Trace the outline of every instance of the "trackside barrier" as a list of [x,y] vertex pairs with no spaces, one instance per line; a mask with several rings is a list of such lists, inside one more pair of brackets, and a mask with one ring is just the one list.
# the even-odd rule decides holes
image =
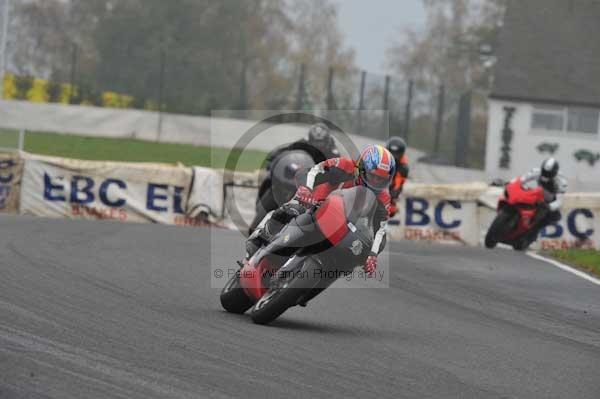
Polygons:
[[[218,170],[196,167],[192,168],[160,164],[86,161],[34,155],[21,152],[14,154],[0,154],[0,211],[40,216],[85,219],[102,219],[192,226],[210,223],[231,227],[240,226],[240,217],[247,225],[253,217],[259,173],[237,173],[232,177]],[[389,223],[389,239],[394,240],[412,240],[459,244],[475,246],[481,244],[486,231],[496,214],[495,208],[502,189],[481,183],[433,185],[408,182],[400,201],[398,213]],[[600,193],[568,193],[564,199],[561,219],[558,224],[545,227],[534,247],[543,249],[580,247],[600,249]]]
[[9,154],[0,154],[0,213],[17,213],[19,205],[19,199],[23,168],[23,161],[18,153],[11,153]]
[[107,162],[86,161],[24,154],[25,163],[21,190],[20,213],[28,215],[82,219],[102,219],[137,222],[149,222],[179,225],[194,224],[188,211],[191,207],[190,200],[190,191],[193,173],[191,168],[159,164]]
[[[389,221],[388,236],[391,240],[403,240],[426,241],[450,244],[458,244],[474,246],[481,245],[487,229],[496,215],[496,206],[503,189],[496,187],[490,187],[484,183],[450,184],[431,185],[408,182],[398,205],[398,213]],[[566,248],[578,247],[600,249],[600,193],[568,193],[564,199],[561,219],[558,224],[546,227],[540,234],[540,238],[532,247],[533,249]],[[227,210],[232,206],[236,206],[239,215],[247,222],[253,218],[256,193],[256,175],[246,174],[247,182],[254,182],[245,185],[242,179],[234,184],[226,182],[225,211],[225,225],[234,225]]]

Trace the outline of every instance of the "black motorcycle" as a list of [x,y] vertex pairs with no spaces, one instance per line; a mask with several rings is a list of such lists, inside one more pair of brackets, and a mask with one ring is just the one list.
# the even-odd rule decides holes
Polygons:
[[283,152],[272,161],[267,168],[267,176],[261,183],[256,204],[256,213],[248,231],[250,235],[269,212],[278,208],[283,204],[291,200],[297,188],[296,177],[300,171],[304,171],[310,168],[315,164],[311,155],[304,151],[300,150],[293,150]]

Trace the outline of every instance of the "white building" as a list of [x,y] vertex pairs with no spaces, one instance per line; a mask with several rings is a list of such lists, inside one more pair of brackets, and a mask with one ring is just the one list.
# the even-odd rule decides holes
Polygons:
[[506,180],[524,173],[532,167],[537,166],[547,157],[554,156],[559,160],[561,171],[569,180],[571,191],[600,191],[600,2],[596,0],[510,0],[497,51],[498,62],[495,67],[494,82],[490,103],[486,156],[486,173],[489,179],[501,178]]

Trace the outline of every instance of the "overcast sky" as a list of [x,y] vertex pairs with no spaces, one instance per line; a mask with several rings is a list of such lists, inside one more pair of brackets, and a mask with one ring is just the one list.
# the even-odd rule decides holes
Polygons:
[[409,27],[418,29],[425,24],[425,15],[421,0],[335,0],[339,5],[339,15],[340,25],[346,39],[346,43],[356,50],[356,62],[359,67],[372,72],[385,73],[385,52],[391,41],[398,37],[403,28]]

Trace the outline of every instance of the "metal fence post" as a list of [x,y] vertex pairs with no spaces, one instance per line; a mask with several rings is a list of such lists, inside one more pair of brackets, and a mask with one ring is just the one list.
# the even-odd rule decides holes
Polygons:
[[300,67],[300,74],[299,76],[296,103],[296,108],[297,110],[301,110],[303,109],[304,101],[304,91],[305,69],[305,64],[301,64]]
[[389,92],[391,79],[389,75],[385,75],[385,81],[383,97],[383,109],[384,113],[382,116],[382,120],[381,139],[387,140],[389,137],[386,137],[386,130],[387,132],[387,136],[389,136],[389,129],[385,128],[390,126],[385,124],[389,122]]
[[413,89],[414,83],[411,79],[409,82],[407,95],[407,99],[405,111],[404,124],[404,137],[407,144],[409,143],[409,139],[411,120],[411,110],[413,95]]
[[78,48],[76,43],[72,43],[72,57],[71,62],[70,81],[69,104],[74,104],[75,83],[77,63]]
[[389,108],[389,92],[390,80],[390,76],[386,74],[385,78],[385,82],[383,98],[383,109],[387,111]]
[[165,51],[161,48],[160,59],[159,86],[158,89],[158,116],[157,137],[157,141],[160,141],[162,133],[163,121],[163,96],[164,82],[165,66],[166,58]]
[[468,167],[469,142],[470,140],[471,110],[471,91],[469,90],[461,96],[459,103],[459,113],[457,123],[457,125],[455,155],[455,165],[459,167]]
[[22,127],[19,132],[18,144],[18,148],[20,151],[24,151],[25,132],[25,131]]
[[327,87],[327,100],[326,98],[327,106],[327,110],[331,110],[335,108],[335,101],[333,93],[333,89],[334,71],[333,67],[330,67],[329,69]]
[[240,81],[239,105],[241,110],[245,110],[247,107],[247,76],[246,78],[247,70],[247,63],[248,63],[246,58],[244,58],[242,63],[242,67]]
[[4,0],[3,17],[2,28],[2,35],[0,43],[0,101],[4,96],[4,87],[5,71],[7,62],[6,49],[8,32],[9,14],[9,8],[10,4],[9,0]]
[[358,119],[358,134],[362,135],[363,134],[362,130],[363,126],[363,111],[365,107],[364,100],[365,89],[367,74],[367,72],[363,70],[361,73],[361,77],[359,90]]
[[442,134],[443,128],[443,122],[445,103],[445,87],[443,84],[439,86],[438,104],[436,122],[435,129],[434,154],[438,154],[440,149],[440,139]]

